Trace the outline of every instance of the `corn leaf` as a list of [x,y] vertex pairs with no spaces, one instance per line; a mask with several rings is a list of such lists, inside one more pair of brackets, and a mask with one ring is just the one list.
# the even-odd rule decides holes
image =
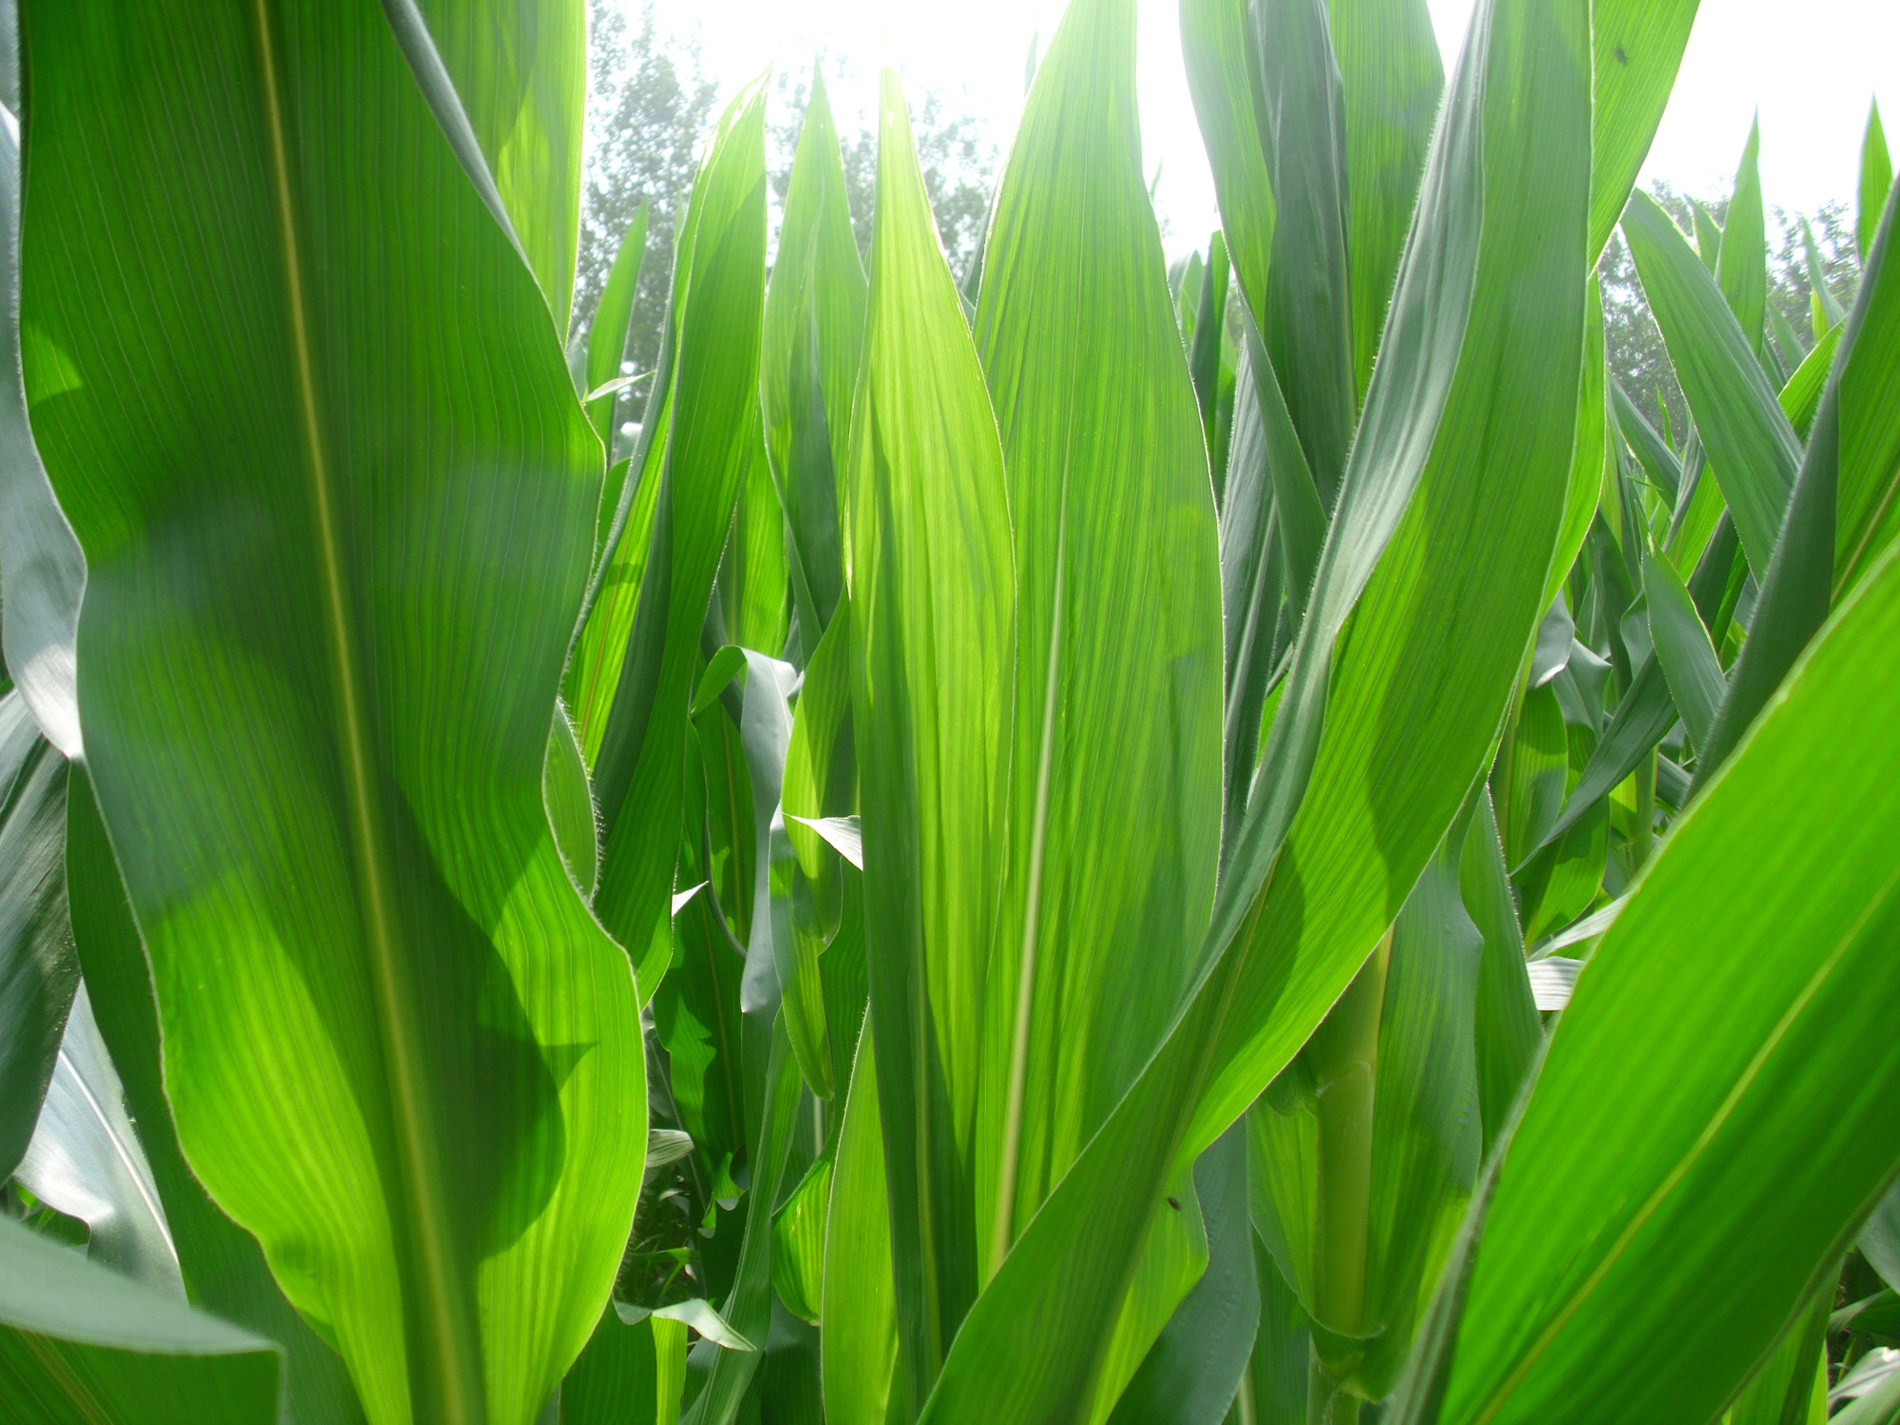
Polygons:
[[152,1],[113,19],[55,4],[22,9],[35,60],[21,313],[45,340],[33,367],[64,373],[33,405],[34,433],[90,566],[80,630],[88,768],[148,952],[163,1030],[166,1089],[185,1156],[222,1206],[261,1241],[287,1296],[338,1343],[373,1419],[527,1422],[592,1331],[624,1245],[642,1167],[644,1066],[632,972],[576,893],[549,829],[541,782],[562,658],[586,582],[602,472],[540,290],[454,151],[380,5],[282,3],[244,11]]
[[490,0],[478,6],[444,0],[398,0],[391,8],[399,14],[413,4],[424,20],[492,179],[517,243],[542,290],[561,339],[567,336],[579,231],[583,119],[587,73],[587,13],[583,0]]
[[42,736],[18,689],[0,698],[0,832],[0,1171],[10,1175],[28,1148],[53,1071],[80,973],[72,952],[67,913],[67,889],[61,869],[67,765]]
[[890,1221],[885,1199],[886,1177],[872,1026],[868,1016],[863,1023],[836,1153],[826,1221],[821,1312],[824,1411],[828,1425],[885,1425],[897,1348]]
[[1674,702],[1697,748],[1707,746],[1727,685],[1723,670],[1690,594],[1667,561],[1645,551],[1643,559],[1645,589],[1655,658],[1662,668]]
[[87,1258],[181,1301],[186,1295],[165,1215],[139,1138],[128,1115],[123,1089],[93,1017],[84,984],[74,998],[38,1125],[15,1175],[39,1200],[88,1225]]
[[1697,767],[1695,786],[1704,786],[1736,744],[1809,640],[1825,621],[1833,601],[1859,578],[1869,540],[1882,536],[1880,525],[1900,476],[1900,418],[1890,406],[1900,388],[1900,366],[1892,359],[1900,338],[1900,265],[1885,260],[1894,240],[1892,211],[1900,202],[1890,196],[1888,214],[1873,247],[1852,314],[1835,328],[1843,332],[1814,421],[1800,474],[1758,601],[1748,640],[1737,663],[1715,727]]
[[[753,458],[747,408],[756,413],[756,369],[764,239],[763,86],[755,83],[733,98],[705,150],[678,237],[668,320],[651,394],[588,599],[587,614],[562,689],[591,769],[609,828],[631,781],[644,726],[627,726],[609,768],[599,766],[609,720],[623,681],[630,689],[621,717],[640,724],[639,709],[671,713],[672,700],[659,695],[664,650],[675,654],[664,673],[678,678],[688,672],[739,486]],[[692,640],[682,649],[667,635],[672,617],[692,627]],[[647,597],[648,564],[658,555],[652,588]],[[674,523],[684,519],[689,527],[676,538]]]
[[1595,88],[1590,246],[1593,261],[1603,252],[1624,210],[1670,96],[1700,0],[1600,0],[1592,9]]
[[[1015,581],[1002,453],[983,375],[950,271],[943,260],[896,78],[887,72],[881,93],[878,190],[864,358],[853,414],[851,490],[853,713],[864,832],[864,907],[882,1139],[890,1184],[889,1236],[896,1277],[896,1316],[911,1399],[923,1398],[956,1320],[976,1291],[978,1242],[969,1174],[974,1142],[985,968],[995,930],[994,891],[1002,875]],[[1010,250],[994,245],[982,297],[990,302]]]
[[1759,120],[1753,125],[1738,166],[1736,180],[1726,215],[1715,274],[1718,286],[1751,349],[1760,356],[1766,336],[1765,323],[1767,268],[1765,224],[1758,166]]
[[[1880,774],[1900,707],[1888,666],[1900,644],[1900,566],[1888,558],[1846,603],[1721,775],[1676,826],[1582,974],[1501,1169],[1472,1274],[1440,1422],[1713,1418],[1814,1289],[1894,1173],[1900,1051],[1886,1025],[1881,979],[1891,975],[1895,877],[1891,849],[1900,821],[1896,779]],[[1745,860],[1756,872],[1738,881],[1732,869]]]
[[[1475,782],[1546,601],[1540,600],[1568,486],[1584,332],[1590,100],[1585,9],[1502,3],[1480,8],[1436,134],[1382,352],[1295,663],[1192,989],[1163,1046],[1063,1180],[966,1321],[923,1419],[940,1423],[1076,1419],[1119,1310],[1134,1252],[1178,1170],[1225,1129],[1287,1063],[1381,936]],[[1389,775],[1365,776],[1371,748],[1392,748]],[[1452,581],[1437,571],[1483,567],[1483,581]],[[1329,684],[1338,720],[1316,737]],[[1333,666],[1334,642],[1355,605],[1354,629]],[[1461,542],[1483,525],[1483,558]],[[1303,822],[1287,834],[1305,790]]]
[[[592,392],[620,377],[623,356],[627,346],[631,316],[647,244],[649,205],[643,200],[623,236],[594,311],[585,346],[585,391]],[[620,399],[618,392],[587,403],[588,417],[611,456],[614,441],[613,417]],[[602,498],[603,532],[618,500]]]
[[1857,248],[1864,263],[1871,252],[1893,178],[1892,164],[1876,101],[1871,106],[1862,145],[1856,225]]
[[162,1085],[158,1011],[145,958],[88,780],[76,768],[71,781],[65,824],[65,874],[72,911],[71,933],[91,999],[95,1021],[108,1049],[162,1203],[188,1297],[192,1304],[276,1343],[283,1351],[282,1392],[296,1425],[358,1425],[365,1417],[342,1361],[295,1312],[275,1282],[256,1239],[232,1222],[212,1201],[182,1157]]
[[[734,98],[708,151],[681,239],[673,303],[678,334],[667,399],[665,454],[641,478],[657,477],[650,549],[642,571],[638,600],[626,623],[624,662],[610,685],[603,674],[614,659],[603,644],[602,678],[580,710],[583,737],[604,688],[611,698],[592,771],[605,834],[597,909],[603,923],[627,946],[645,946],[662,923],[673,888],[685,724],[708,602],[741,490],[760,445],[757,368],[762,314],[765,187],[763,148],[763,77]],[[585,636],[578,657],[590,657]]]
[[1623,224],[1624,234],[1736,527],[1751,568],[1764,578],[1802,456],[1802,449],[1752,346],[1715,284],[1665,210],[1640,190],[1632,197]]
[[[35,337],[11,318],[0,324],[0,357],[8,374],[0,383],[0,628],[7,672],[47,738],[65,757],[78,758],[83,750],[76,700],[74,643],[85,576],[84,556],[49,484],[27,420],[27,397],[20,373],[23,346]],[[17,125],[10,111],[0,118],[0,292],[10,313],[19,310],[20,157]],[[55,385],[69,378],[56,362],[49,373]],[[13,11],[2,28],[12,44]]]
[[156,1420],[189,1420],[207,1425],[269,1425],[278,1420],[279,1351],[268,1341],[82,1259],[12,1220],[0,1220],[0,1407],[18,1425],[123,1425]]
[[1333,0],[1329,7],[1332,44],[1341,79],[1348,192],[1348,248],[1351,269],[1350,300],[1357,399],[1363,400],[1384,328],[1387,308],[1416,201],[1426,152],[1444,85],[1444,71],[1428,7],[1422,0]]
[[820,67],[815,61],[809,100],[789,180],[784,218],[766,300],[760,373],[767,446],[789,529],[793,591],[804,647],[800,665],[813,654],[832,619],[843,587],[839,474],[848,468],[851,404],[863,340],[867,286],[851,223],[841,152]]
[[1256,55],[1253,27],[1246,0],[1182,0],[1180,11],[1183,53],[1190,92],[1213,174],[1224,238],[1243,298],[1257,321],[1263,320],[1276,223],[1276,208],[1268,164],[1273,135]]
[[1209,910],[1219,847],[1222,640],[1216,519],[1192,389],[1167,309],[1160,241],[1140,169],[1135,107],[1133,6],[1124,0],[1084,0],[1072,7],[1041,65],[997,201],[975,334],[1001,429],[1015,546],[1017,634],[1008,857],[984,1011],[983,1103],[977,1118],[976,1203],[985,1280],[1160,1040]]
[[[1330,511],[1336,500],[1356,417],[1354,286],[1349,264],[1348,163],[1345,104],[1340,67],[1333,48],[1328,0],[1262,0],[1253,7],[1255,41],[1262,65],[1261,86],[1274,121],[1268,160],[1278,212],[1272,262],[1260,329],[1322,500]],[[1368,203],[1386,222],[1390,195],[1378,192]]]

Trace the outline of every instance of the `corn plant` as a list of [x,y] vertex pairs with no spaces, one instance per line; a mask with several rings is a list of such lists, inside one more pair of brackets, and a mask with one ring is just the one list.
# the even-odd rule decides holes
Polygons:
[[[1634,186],[1694,19],[1695,0],[1482,0],[1449,77],[1420,0],[1181,0],[1182,43],[1223,220],[1206,251],[1168,270],[1139,154],[1133,0],[1075,0],[1034,76],[976,265],[946,266],[896,75],[882,77],[874,239],[861,262],[821,71],[769,250],[763,78],[740,90],[709,137],[669,255],[633,220],[589,328],[570,340],[586,29],[579,0],[22,0],[20,142],[0,141],[10,377],[0,415],[0,550],[8,689],[0,709],[0,1402],[20,1421],[1085,1425],[1656,1420],[1875,1424],[1900,1417],[1900,1249],[1893,994],[1900,281],[1885,265],[1897,199],[1877,113],[1862,140],[1859,284],[1849,311],[1818,280],[1809,339],[1770,314],[1755,133],[1722,222],[1697,205],[1688,232]],[[1656,431],[1607,371],[1594,265],[1619,222],[1690,409],[1687,429]],[[620,374],[643,262],[672,264],[657,369]],[[610,423],[633,383],[650,382],[634,428]]]

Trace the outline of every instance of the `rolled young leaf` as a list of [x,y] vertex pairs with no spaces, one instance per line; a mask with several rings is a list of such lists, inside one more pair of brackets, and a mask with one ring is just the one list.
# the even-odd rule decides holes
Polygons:
[[373,1420],[524,1425],[592,1332],[625,1243],[643,1160],[644,1059],[631,966],[583,905],[550,833],[541,782],[560,670],[591,562],[601,452],[576,403],[544,296],[453,149],[381,7],[372,0],[223,7],[145,0],[110,26],[60,3],[22,7],[34,65],[21,311],[45,338],[33,368],[65,373],[32,407],[43,458],[91,565],[80,635],[88,766],[150,959],[163,1030],[166,1087],[185,1157],[222,1207],[259,1238],[287,1295],[338,1344]]

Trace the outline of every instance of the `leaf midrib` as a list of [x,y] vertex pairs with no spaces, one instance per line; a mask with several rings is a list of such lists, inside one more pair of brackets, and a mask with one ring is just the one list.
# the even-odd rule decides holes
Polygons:
[[267,0],[253,0],[271,157],[272,179],[288,300],[301,428],[323,574],[326,645],[335,678],[349,811],[349,833],[360,878],[370,974],[394,1124],[400,1199],[409,1212],[419,1299],[404,1305],[422,1315],[419,1339],[432,1358],[421,1365],[439,1392],[434,1402],[446,1425],[480,1425],[480,1345],[463,1327],[444,1179],[424,1083],[426,1056],[417,1038],[412,1000],[400,960],[399,938],[392,917],[371,777],[362,692],[358,683],[332,491],[332,476],[324,445],[309,330],[278,69]]

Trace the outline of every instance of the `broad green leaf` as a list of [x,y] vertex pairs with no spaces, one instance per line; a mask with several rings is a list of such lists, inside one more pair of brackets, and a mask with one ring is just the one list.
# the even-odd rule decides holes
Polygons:
[[678,334],[652,524],[652,545],[640,578],[638,605],[627,624],[626,661],[615,682],[593,770],[604,831],[603,861],[596,907],[602,922],[627,946],[644,946],[662,922],[673,887],[685,726],[702,626],[737,500],[760,443],[757,369],[764,290],[765,183],[763,149],[764,77],[734,98],[708,151],[681,239],[673,302]]
[[[755,83],[734,96],[703,156],[676,244],[669,319],[637,447],[632,454],[563,689],[591,768],[601,777],[600,757],[610,715],[623,681],[630,687],[625,718],[640,706],[671,714],[671,698],[659,697],[664,651],[675,653],[665,672],[679,677],[678,659],[693,652],[739,487],[752,459],[747,409],[756,413],[756,372],[764,245],[763,84]],[[616,753],[611,786],[598,787],[604,813],[623,800],[641,742],[633,737],[633,749]],[[675,650],[668,619],[686,620],[691,605],[692,642]],[[658,555],[650,598],[648,567]]]
[[824,1409],[827,1425],[885,1425],[897,1348],[890,1223],[885,1197],[886,1178],[872,1027],[867,1017],[861,1031],[833,1169],[826,1225],[821,1305]]
[[1426,152],[1444,85],[1444,71],[1427,5],[1421,0],[1330,0],[1330,31],[1343,97],[1349,223],[1350,299],[1357,398],[1363,399],[1377,353],[1395,277],[1416,202]]
[[[1330,510],[1336,502],[1359,405],[1355,374],[1354,285],[1348,259],[1349,225],[1346,117],[1342,78],[1331,40],[1328,0],[1261,0],[1253,6],[1254,37],[1262,68],[1261,85],[1274,121],[1268,162],[1278,214],[1260,331],[1324,505]],[[1381,192],[1376,205],[1383,211],[1390,198]]]
[[[587,335],[585,351],[585,391],[592,392],[621,376],[622,358],[626,350],[633,306],[647,245],[649,205],[643,200],[622,238],[595,309]],[[620,398],[617,393],[588,402],[588,416],[611,459],[615,434],[613,420]],[[613,507],[603,498],[603,515]]]
[[109,1051],[161,1199],[186,1290],[193,1304],[275,1342],[283,1351],[283,1395],[296,1425],[358,1425],[365,1417],[341,1360],[295,1312],[273,1279],[256,1239],[232,1222],[213,1203],[181,1155],[161,1081],[159,1018],[146,961],[89,783],[77,769],[71,779],[65,827],[65,874],[72,911],[72,935],[97,1025]]
[[1765,339],[1766,282],[1766,234],[1758,165],[1759,121],[1755,121],[1740,160],[1722,234],[1720,255],[1715,273],[1717,284],[1752,350],[1759,356]]
[[1593,168],[1589,247],[1593,263],[1601,255],[1622,215],[1671,93],[1700,0],[1598,0],[1593,7],[1594,90]]
[[791,533],[793,590],[804,646],[801,667],[829,625],[844,585],[839,517],[844,471],[848,469],[851,405],[863,340],[867,286],[850,217],[841,152],[819,63],[814,63],[810,96],[794,159],[765,311],[760,373],[767,446]]
[[996,204],[976,336],[1001,432],[1016,556],[1016,652],[1007,859],[984,1006],[982,1103],[977,1115],[975,1191],[981,1280],[986,1280],[1159,1043],[1206,924],[1220,846],[1222,641],[1216,514],[1189,376],[1168,315],[1161,242],[1139,167],[1133,4],[1126,0],[1081,0],[1071,7],[1039,70]]
[[[890,1181],[889,1234],[910,1399],[922,1399],[961,1312],[976,1293],[979,1243],[971,1188],[985,976],[995,932],[995,889],[1002,877],[1016,578],[1003,459],[981,365],[938,241],[896,76],[886,71],[881,96],[877,207],[863,367],[854,404],[850,501],[855,735],[864,831],[864,908],[882,1137]],[[992,239],[982,300],[991,302],[1013,259],[1011,248]]]
[[1622,227],[1644,287],[1749,560],[1759,579],[1765,575],[1803,451],[1747,338],[1716,286],[1664,209],[1640,190],[1632,197]]
[[1887,774],[1900,698],[1900,565],[1889,559],[1848,600],[1719,777],[1676,825],[1580,977],[1500,1171],[1471,1279],[1440,1422],[1544,1422],[1712,1418],[1815,1288],[1894,1171],[1900,1054],[1885,1015],[1896,913],[1892,844],[1900,828],[1900,781]]
[[[934,1422],[1052,1422],[1076,1418],[1114,1325],[1135,1251],[1177,1172],[1225,1129],[1284,1067],[1375,946],[1476,782],[1547,600],[1541,597],[1568,487],[1584,336],[1590,104],[1585,7],[1502,3],[1481,7],[1441,118],[1354,456],[1257,786],[1189,992],[1165,1043],[1023,1235],[963,1327],[924,1418]],[[1336,715],[1318,736],[1329,689]],[[1333,656],[1348,613],[1355,610],[1352,632]]]
[[52,1074],[80,973],[72,953],[67,915],[67,889],[62,870],[67,763],[42,737],[19,689],[0,697],[0,1174],[10,1175],[28,1147]]
[[42,1201],[89,1226],[86,1254],[90,1260],[181,1301],[186,1295],[162,1204],[138,1135],[127,1112],[123,1089],[92,1014],[84,984],[74,998],[34,1137],[16,1172],[17,1179]]
[[641,1175],[644,1066],[633,974],[574,889],[549,828],[541,780],[562,659],[587,580],[602,471],[539,289],[443,134],[380,5],[283,3],[242,10],[150,1],[114,19],[52,3],[23,9],[35,58],[21,313],[64,363],[67,384],[31,409],[43,459],[90,566],[80,634],[88,767],[149,956],[163,1030],[166,1089],[185,1156],[220,1205],[261,1241],[287,1296],[336,1342],[375,1421],[527,1422],[584,1344],[612,1282]]
[[[441,0],[414,0],[460,100],[460,108],[484,158],[520,250],[540,286],[560,337],[567,337],[579,232],[583,125],[587,77],[587,11],[583,0],[487,0],[480,5]],[[412,50],[411,64],[422,68]]]
[[1727,685],[1720,662],[1690,594],[1667,561],[1646,552],[1644,559],[1644,581],[1655,659],[1661,665],[1674,702],[1697,749],[1706,747]]
[[1892,164],[1877,105],[1875,101],[1871,105],[1861,153],[1856,226],[1857,249],[1864,263],[1871,253],[1893,179]]
[[[1750,636],[1738,660],[1714,730],[1696,770],[1696,786],[1704,785],[1742,736],[1806,644],[1824,622],[1838,594],[1852,588],[1870,538],[1876,538],[1900,475],[1900,416],[1891,407],[1900,384],[1900,265],[1888,270],[1895,200],[1890,196],[1889,213],[1871,251],[1853,311],[1837,328],[1843,332],[1811,431],[1801,472],[1750,625]],[[1879,513],[1867,518],[1870,503]]]
[[1250,318],[1243,325],[1259,428],[1260,442],[1272,500],[1273,521],[1283,559],[1287,607],[1295,627],[1304,613],[1327,535],[1327,512],[1291,419],[1275,369]]
[[17,1425],[143,1425],[147,1422],[190,1421],[197,1425],[271,1425],[277,1421],[281,1354],[272,1343],[83,1259],[11,1220],[0,1220],[0,1407]]
[[1180,11],[1183,52],[1189,88],[1213,175],[1224,237],[1244,300],[1258,321],[1263,321],[1276,222],[1276,207],[1267,163],[1273,139],[1247,0],[1182,0]]

